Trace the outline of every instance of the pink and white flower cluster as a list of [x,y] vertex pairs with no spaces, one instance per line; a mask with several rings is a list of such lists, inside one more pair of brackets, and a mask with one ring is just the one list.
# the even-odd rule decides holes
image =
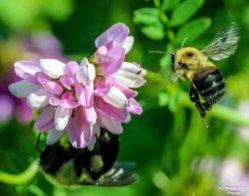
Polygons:
[[126,53],[131,49],[134,39],[129,34],[129,29],[123,23],[117,23],[111,27],[97,38],[95,43],[97,50],[89,59],[84,57],[80,64],[74,61],[70,61],[66,63],[60,61],[56,59],[41,59],[38,61],[19,61],[14,64],[16,74],[24,80],[11,84],[9,87],[10,91],[19,98],[27,98],[27,102],[30,107],[41,109],[40,115],[35,122],[35,128],[42,132],[48,132],[46,140],[47,144],[52,144],[60,140],[66,132],[68,132],[70,143],[77,148],[83,148],[90,144],[92,138],[100,132],[100,126],[115,134],[119,134],[123,131],[121,123],[130,121],[130,113],[138,115],[142,113],[142,108],[134,98],[138,93],[132,89],[142,86],[145,82],[143,76],[147,73],[138,64],[124,61]]

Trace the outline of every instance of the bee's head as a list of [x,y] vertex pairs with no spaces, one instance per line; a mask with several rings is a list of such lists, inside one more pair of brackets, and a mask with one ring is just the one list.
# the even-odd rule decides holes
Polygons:
[[172,65],[172,69],[175,74],[181,79],[187,79],[187,74],[190,70],[194,70],[193,71],[200,67],[200,63],[202,60],[204,56],[203,53],[198,50],[198,49],[190,47],[184,47],[186,48],[182,48],[171,54]]

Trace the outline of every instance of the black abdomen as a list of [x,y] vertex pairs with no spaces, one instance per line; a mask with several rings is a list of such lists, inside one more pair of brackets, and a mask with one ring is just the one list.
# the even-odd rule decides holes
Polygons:
[[206,110],[210,109],[213,104],[216,103],[225,92],[225,86],[223,76],[222,76],[220,71],[214,67],[209,66],[201,69],[195,73],[194,72],[192,80],[193,84],[193,85],[201,96],[203,97],[205,101],[204,106]]

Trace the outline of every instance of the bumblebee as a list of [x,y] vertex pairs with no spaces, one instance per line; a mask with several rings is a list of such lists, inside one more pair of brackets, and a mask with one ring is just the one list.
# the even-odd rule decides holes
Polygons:
[[131,162],[124,162],[116,163],[117,156],[118,156],[120,140],[119,142],[119,136],[113,134],[102,128],[100,134],[96,139],[93,149],[83,148],[85,149],[77,149],[72,146],[66,147],[58,143],[51,145],[47,145],[44,151],[41,152],[40,159],[40,163],[43,171],[44,171],[46,178],[54,184],[60,186],[90,185],[105,186],[122,186],[134,183],[138,180],[138,175],[130,171],[129,170],[135,165]]
[[[225,85],[224,80],[222,74],[218,69],[214,63],[209,60],[209,58],[215,61],[227,58],[235,53],[238,43],[239,39],[238,30],[238,26],[236,23],[232,23],[232,24],[220,31],[215,37],[211,43],[201,50],[191,47],[186,47],[182,48],[171,54],[172,69],[176,77],[182,80],[189,80],[191,84],[189,95],[191,101],[195,103],[195,105],[201,116],[207,128],[205,120],[206,116],[206,112],[212,108],[213,104],[217,102],[225,93]],[[202,103],[199,98],[202,97],[204,101]]]

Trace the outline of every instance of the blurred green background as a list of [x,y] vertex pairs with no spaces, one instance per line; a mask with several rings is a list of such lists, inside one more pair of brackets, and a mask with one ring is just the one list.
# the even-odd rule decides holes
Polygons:
[[[249,194],[249,87],[249,3],[245,0],[225,0],[221,1],[209,0],[139,0],[100,0],[96,1],[84,0],[0,0],[0,100],[0,119],[0,171],[12,174],[20,174],[40,155],[35,147],[37,132],[32,128],[33,124],[19,118],[25,114],[4,107],[7,102],[12,103],[13,107],[20,107],[20,103],[7,93],[7,85],[15,79],[11,73],[13,63],[17,60],[37,58],[47,55],[46,51],[54,47],[56,56],[61,54],[60,43],[63,50],[63,54],[70,58],[80,61],[82,57],[91,55],[95,50],[94,41],[97,36],[113,24],[117,22],[124,22],[130,29],[131,35],[135,36],[135,43],[133,48],[126,58],[127,61],[136,61],[143,67],[154,72],[148,75],[146,85],[139,90],[139,94],[137,98],[143,106],[144,111],[141,116],[133,116],[131,122],[123,125],[125,130],[121,137],[121,148],[118,160],[130,160],[136,162],[135,170],[140,176],[140,180],[135,184],[125,187],[91,187],[83,186],[77,189],[68,189],[55,187],[48,182],[39,171],[32,180],[25,183],[10,184],[0,181],[0,194],[7,195],[120,195],[130,196],[145,195],[224,195],[234,193],[245,195]],[[180,47],[184,38],[188,37],[185,46],[193,46],[200,49],[209,43],[219,30],[234,21],[240,25],[240,43],[236,54],[228,59],[215,62],[225,77],[227,93],[207,115],[208,129],[204,127],[198,112],[188,98],[189,82],[182,82],[170,83],[167,79],[170,74],[170,55],[150,53],[151,49],[170,53]],[[45,40],[58,38],[58,43],[54,39],[52,46],[41,46],[43,41],[35,43],[41,33],[46,35]]]

